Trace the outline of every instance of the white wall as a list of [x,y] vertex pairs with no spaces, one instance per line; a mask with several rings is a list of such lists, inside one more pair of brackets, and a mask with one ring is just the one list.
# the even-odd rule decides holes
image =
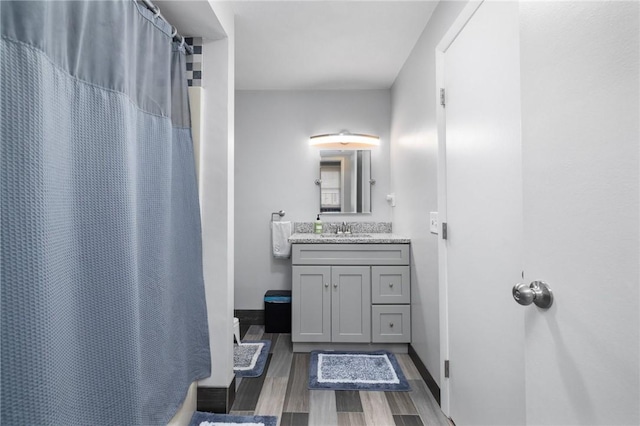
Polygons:
[[435,47],[467,2],[452,1],[439,4],[392,87],[391,154],[391,178],[392,190],[396,195],[396,206],[393,211],[393,231],[409,236],[412,242],[411,274],[412,308],[412,345],[436,382],[440,382],[439,300],[437,235],[429,234],[429,211],[437,211],[437,160],[438,156],[436,110],[435,63]]
[[384,197],[389,191],[389,142],[390,90],[371,90],[367,91],[236,91],[236,159],[235,172],[236,192],[235,219],[235,309],[264,309],[263,295],[269,289],[291,289],[291,260],[274,259],[271,253],[270,220],[272,211],[286,210],[286,216],[282,219],[294,222],[312,222],[319,210],[319,189],[313,181],[319,177],[319,151],[307,144],[310,135],[346,131],[380,135],[382,145],[371,152],[372,176],[378,181],[372,188],[372,214],[363,216],[325,215],[322,221],[391,221],[391,210]]
[[233,379],[233,305],[234,271],[233,267],[234,247],[234,31],[234,16],[229,6],[220,2],[212,2],[211,6],[227,34],[227,38],[213,41],[203,40],[202,115],[201,119],[200,173],[199,178],[203,244],[203,268],[208,315],[209,335],[212,363],[212,374],[210,378],[199,381],[199,386],[214,387],[228,387]]

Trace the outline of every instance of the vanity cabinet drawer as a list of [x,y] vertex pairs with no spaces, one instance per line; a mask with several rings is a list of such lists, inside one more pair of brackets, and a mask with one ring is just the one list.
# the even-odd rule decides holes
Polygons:
[[372,305],[372,341],[375,343],[409,343],[411,338],[410,315],[410,305]]
[[377,304],[397,304],[410,303],[410,270],[408,266],[372,266],[372,303]]
[[292,244],[292,265],[409,265],[409,244]]

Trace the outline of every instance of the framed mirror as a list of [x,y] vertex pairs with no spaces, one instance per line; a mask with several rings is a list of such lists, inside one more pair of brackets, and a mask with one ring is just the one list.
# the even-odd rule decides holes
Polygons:
[[330,213],[341,214],[364,214],[371,213],[371,163],[369,150],[320,150],[320,177],[318,181],[320,189],[320,212],[324,214]]

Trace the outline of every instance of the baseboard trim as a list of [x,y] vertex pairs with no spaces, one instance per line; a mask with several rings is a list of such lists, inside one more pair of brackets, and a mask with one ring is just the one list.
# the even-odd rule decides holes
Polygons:
[[441,405],[440,389],[438,385],[420,358],[415,350],[412,345],[409,344],[408,353],[418,370],[418,371],[425,382],[428,388],[431,392],[438,404]]
[[210,387],[198,386],[197,391],[197,411],[218,413],[225,414],[229,413],[235,400],[236,384],[235,375],[229,387]]
[[265,325],[265,315],[264,310],[234,310],[234,316],[238,318],[240,322],[241,326],[246,324],[247,325]]
[[372,351],[385,350],[394,353],[404,354],[408,353],[407,344],[405,343],[329,343],[331,342],[323,343],[293,342],[292,347],[294,353],[308,353],[315,350],[359,351]]

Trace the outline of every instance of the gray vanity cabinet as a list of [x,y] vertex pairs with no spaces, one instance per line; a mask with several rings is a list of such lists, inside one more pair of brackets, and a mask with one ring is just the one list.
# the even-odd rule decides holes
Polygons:
[[371,339],[371,307],[370,268],[362,266],[293,266],[292,300],[296,301],[292,305],[292,333],[293,341],[316,342],[339,342],[368,343]]
[[410,295],[409,244],[294,244],[292,251],[292,341],[299,344],[308,343],[369,344],[374,343],[393,344],[410,342]]

